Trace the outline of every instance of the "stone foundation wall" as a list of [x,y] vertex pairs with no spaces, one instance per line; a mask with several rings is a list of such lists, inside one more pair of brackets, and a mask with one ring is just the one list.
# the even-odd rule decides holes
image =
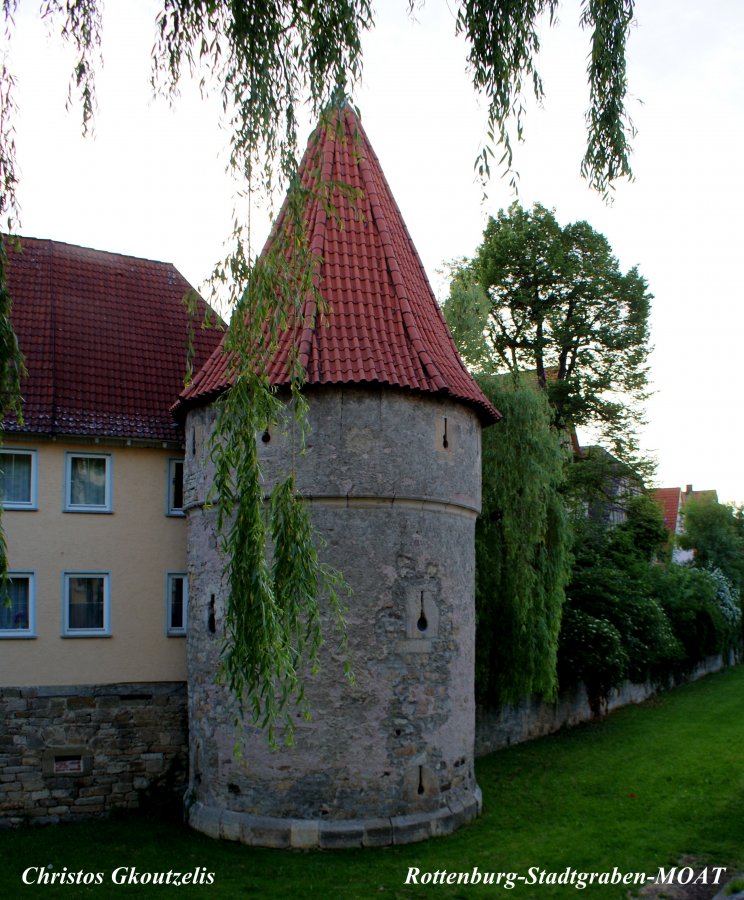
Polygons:
[[[475,756],[480,757],[513,744],[527,741],[553,733],[564,727],[577,725],[595,718],[586,689],[582,684],[561,693],[555,703],[546,703],[533,698],[526,698],[516,705],[508,705],[498,710],[477,709],[476,718]],[[651,682],[640,684],[626,682],[617,688],[612,689],[602,710],[603,715],[623,706],[644,701],[659,691],[659,685]],[[734,662],[733,657],[729,661],[718,656],[708,658],[697,666],[687,679],[677,682],[693,681]]]
[[43,824],[101,815],[116,809],[133,809],[148,803],[181,803],[187,775],[187,732],[186,687],[185,683],[139,683],[108,685],[0,688],[0,828],[26,823]]

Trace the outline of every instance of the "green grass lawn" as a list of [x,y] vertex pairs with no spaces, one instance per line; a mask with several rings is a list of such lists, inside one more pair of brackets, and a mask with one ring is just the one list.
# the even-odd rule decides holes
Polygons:
[[[527,876],[531,867],[558,873],[569,867],[582,871],[655,872],[689,855],[716,866],[744,867],[744,666],[739,666],[662,696],[643,705],[620,710],[606,720],[505,750],[478,761],[477,772],[485,807],[481,819],[451,836],[409,846],[374,850],[295,852],[260,850],[209,839],[182,827],[139,817],[0,833],[0,897],[212,897],[340,898],[407,897],[477,898],[499,896],[521,898],[585,897],[626,898],[627,886],[594,885],[578,892],[574,886],[516,884],[510,891],[498,886],[404,884],[410,866],[425,872],[449,871],[511,872]],[[215,875],[212,885],[118,887],[110,882],[112,870],[123,865],[142,872],[205,871]],[[103,885],[23,885],[20,873],[31,866],[104,873]]]

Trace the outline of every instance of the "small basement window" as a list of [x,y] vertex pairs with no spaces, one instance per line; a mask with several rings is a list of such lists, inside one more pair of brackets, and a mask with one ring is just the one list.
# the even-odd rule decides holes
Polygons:
[[91,774],[93,758],[89,749],[84,746],[59,746],[49,748],[43,751],[41,760],[42,768],[42,773],[45,777],[56,776],[82,776]]
[[55,755],[53,761],[53,774],[83,774],[83,760],[82,755]]

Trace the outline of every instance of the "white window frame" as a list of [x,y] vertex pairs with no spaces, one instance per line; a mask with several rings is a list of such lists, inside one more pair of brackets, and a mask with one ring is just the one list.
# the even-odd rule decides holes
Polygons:
[[[172,517],[185,517],[185,512],[183,507],[173,507],[173,471],[176,464],[180,463],[183,468],[185,461],[183,457],[174,457],[168,459],[166,474],[167,479],[166,492],[166,515]],[[183,485],[182,487],[182,502],[183,500]]]
[[37,451],[32,449],[24,449],[5,446],[0,452],[0,457],[14,455],[21,455],[30,457],[31,462],[30,483],[30,501],[14,501],[2,500],[2,509],[9,510],[36,510],[38,507],[38,482]]
[[0,629],[0,639],[27,639],[36,637],[36,603],[35,580],[35,572],[31,571],[11,571],[7,573],[10,579],[17,578],[27,578],[29,585],[28,608],[28,628],[24,629]]
[[[113,512],[112,499],[112,479],[113,459],[111,454],[105,453],[74,451],[66,451],[65,459],[64,512],[109,513]],[[105,460],[105,474],[104,501],[103,505],[83,504],[76,504],[72,502],[72,461],[77,458],[100,459]]]
[[[110,594],[110,572],[102,571],[65,571],[63,575],[62,598],[62,637],[107,637],[111,635]],[[69,592],[70,580],[74,578],[103,578],[104,599],[103,612],[103,628],[71,628],[69,622]]]
[[[188,578],[187,573],[180,571],[168,571],[166,574],[165,585],[165,615],[166,635],[170,637],[175,637],[186,636],[187,632],[188,616]],[[173,627],[171,623],[171,589],[173,581],[176,577],[182,579],[183,585],[183,625],[179,628]]]

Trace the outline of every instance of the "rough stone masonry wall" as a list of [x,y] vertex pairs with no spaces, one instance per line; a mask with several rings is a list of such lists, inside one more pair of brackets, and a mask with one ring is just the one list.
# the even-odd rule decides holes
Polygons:
[[[580,684],[561,692],[555,703],[546,703],[534,698],[525,698],[517,704],[504,706],[498,710],[478,709],[476,719],[475,753],[478,758],[513,744],[524,742],[553,733],[564,727],[571,727],[596,718],[585,686]],[[677,680],[670,679],[666,685],[648,682],[640,684],[627,681],[610,691],[601,711],[602,715],[627,705],[641,703],[663,689],[698,679],[736,661],[732,655],[728,660],[718,656],[710,657],[698,664],[688,677]]]
[[187,744],[186,687],[183,683],[95,685],[91,686],[0,688],[0,828],[27,823],[43,824],[101,815],[113,810],[138,808],[149,798],[162,802],[181,801],[186,780]]
[[[319,674],[306,680],[313,721],[297,721],[295,746],[269,752],[264,734],[249,726],[242,736],[242,756],[234,755],[236,736],[228,694],[214,680],[222,646],[225,598],[224,561],[218,553],[213,510],[204,506],[212,478],[205,455],[213,413],[209,409],[195,410],[188,417],[185,498],[188,511],[189,603],[188,671],[189,684],[191,823],[205,833],[262,845],[306,847],[398,843],[448,831],[477,814],[480,796],[473,772],[474,704],[474,523],[480,504],[480,422],[464,405],[387,388],[327,388],[310,394],[310,430],[306,455],[297,456],[297,484],[310,509],[315,527],[323,537],[322,559],[342,572],[353,589],[345,618],[356,684],[345,682],[342,657],[328,620]],[[286,473],[291,451],[287,436],[273,431],[269,443],[259,442],[269,491],[274,478]]]

